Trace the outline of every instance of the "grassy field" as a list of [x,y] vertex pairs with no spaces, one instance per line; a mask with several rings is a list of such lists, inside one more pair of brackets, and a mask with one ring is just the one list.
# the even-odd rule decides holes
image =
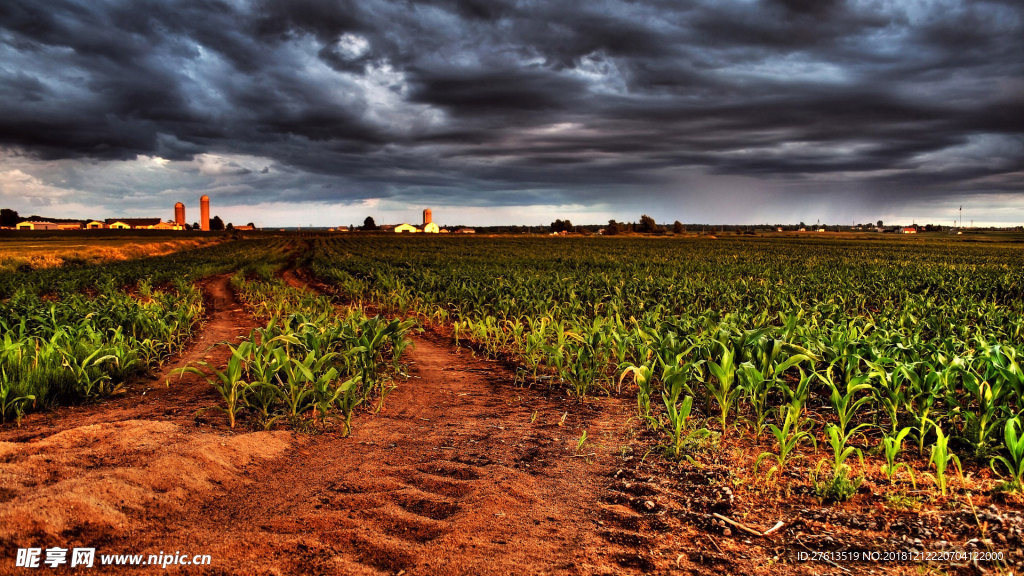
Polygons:
[[0,233],[0,273],[18,270],[55,267],[69,262],[73,264],[92,264],[113,260],[126,260],[167,254],[175,251],[198,247],[221,241],[222,237],[176,232],[155,232],[143,233],[128,231],[8,232]]

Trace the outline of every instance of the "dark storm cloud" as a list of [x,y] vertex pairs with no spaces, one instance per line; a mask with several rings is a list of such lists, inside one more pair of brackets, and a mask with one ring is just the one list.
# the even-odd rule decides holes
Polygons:
[[611,200],[638,186],[671,186],[677,169],[799,183],[820,180],[881,186],[895,195],[1021,192],[1022,152],[1024,133],[1024,8],[1013,2],[955,0],[912,3],[872,0],[599,1],[580,3],[496,0],[358,1],[319,0],[94,2],[8,0],[0,5],[0,147],[44,159],[124,160],[147,154],[179,161],[203,153],[259,157],[274,163],[280,170],[226,166],[217,177],[232,177],[257,199],[276,199],[285,176],[298,201],[412,195],[442,199],[448,194],[482,204]]

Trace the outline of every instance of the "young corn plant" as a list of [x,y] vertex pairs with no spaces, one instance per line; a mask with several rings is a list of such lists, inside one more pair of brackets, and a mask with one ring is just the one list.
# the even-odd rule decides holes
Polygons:
[[[959,371],[959,364],[952,364],[947,368],[940,370],[925,361],[912,364],[901,364],[897,369],[897,374],[902,375],[900,379],[901,383],[905,383],[905,411],[914,417],[916,425],[921,429],[924,423],[929,421],[936,402],[946,398],[948,391],[954,388],[953,379]],[[918,442],[919,454],[923,456],[927,436],[923,433],[918,435]],[[912,368],[916,365],[923,368],[924,376],[920,375]]]
[[754,413],[753,424],[755,438],[759,438],[765,427],[765,422],[768,414],[769,396],[773,388],[774,381],[768,378],[750,362],[745,362],[739,366],[738,372],[740,383],[744,396]]
[[757,353],[753,361],[742,362],[737,370],[744,397],[753,410],[755,437],[759,438],[764,429],[770,406],[769,396],[779,385],[779,378],[789,369],[811,359],[804,351],[785,357],[788,352],[798,348],[780,339],[766,340],[763,349]]
[[845,386],[833,379],[833,367],[836,361],[832,362],[825,371],[816,373],[817,378],[826,384],[830,393],[829,400],[836,414],[839,428],[838,432],[843,440],[844,444],[848,443],[850,438],[867,425],[865,422],[851,428],[851,425],[861,408],[871,402],[872,396],[863,393],[872,389],[868,375],[855,376],[846,381]]
[[651,367],[646,365],[631,365],[624,370],[619,380],[619,387],[627,376],[632,376],[634,382],[637,386],[637,416],[642,420],[646,422],[652,422],[651,407],[651,396],[653,389],[653,375]]
[[760,454],[755,462],[755,473],[765,459],[771,459],[774,463],[767,473],[767,477],[782,473],[786,465],[792,460],[803,457],[794,453],[800,444],[809,440],[816,448],[816,440],[809,430],[814,424],[801,417],[802,405],[792,403],[778,407],[778,415],[782,423],[781,427],[769,422],[768,426],[778,445],[778,453],[766,452]]
[[356,376],[342,382],[340,379],[332,391],[330,386],[326,386],[318,392],[317,407],[324,419],[335,410],[341,413],[343,428],[342,436],[349,436],[352,430],[351,421],[354,410],[364,401],[364,397],[358,392],[359,376]]
[[663,394],[662,398],[665,406],[667,422],[658,421],[659,426],[668,439],[667,443],[662,447],[667,458],[678,461],[684,458],[694,462],[689,453],[691,450],[716,433],[704,428],[694,429],[688,424],[692,408],[693,400],[692,396],[686,396],[680,403],[677,399],[673,399],[667,394]]
[[[1007,479],[1000,488],[1012,492],[1019,492],[1024,490],[1024,434],[1021,434],[1021,423],[1019,417],[1008,420],[1004,426],[1004,439],[1007,456],[997,455],[991,460],[990,465],[993,472]],[[1003,469],[1002,473],[999,469],[1000,465]]]
[[851,468],[846,462],[852,454],[857,454],[862,470],[864,465],[863,456],[860,450],[848,445],[849,435],[844,435],[840,425],[830,424],[826,429],[826,433],[833,451],[833,460],[830,464],[831,473],[827,479],[822,478],[823,466],[829,462],[825,458],[819,462],[812,476],[812,480],[816,494],[824,501],[830,501],[841,502],[850,499],[856,492],[863,480],[863,475],[855,478],[851,477]]
[[985,459],[991,452],[991,437],[1005,416],[1003,410],[1005,403],[1006,389],[1004,385],[1006,381],[1000,378],[991,383],[971,372],[963,372],[962,385],[969,395],[959,406],[960,414],[964,421],[964,434],[972,445],[974,458]]
[[226,406],[212,408],[223,412],[227,415],[230,429],[235,427],[239,411],[245,407],[244,398],[246,389],[249,385],[243,378],[243,370],[245,358],[251,351],[253,344],[249,340],[241,343],[236,347],[228,345],[231,352],[226,368],[222,371],[215,368],[211,363],[204,361],[197,363],[212,372],[212,377],[207,376],[203,371],[196,367],[190,366],[176,370],[179,374],[193,373],[206,378],[209,383],[219,392]]
[[23,416],[25,407],[36,399],[34,395],[26,394],[17,397],[7,376],[6,370],[0,369],[0,423],[6,423],[8,417],[13,418],[16,424],[20,426],[21,417]]
[[892,485],[894,478],[897,472],[902,468],[909,474],[912,484],[916,489],[916,483],[912,469],[906,462],[896,462],[897,457],[902,448],[903,441],[914,428],[908,426],[903,428],[897,433],[893,434],[889,433],[884,434],[882,441],[882,447],[886,463],[881,466],[881,470]]
[[932,476],[943,497],[947,492],[948,480],[946,476],[946,472],[951,464],[955,465],[959,475],[962,476],[962,469],[959,458],[948,450],[948,440],[938,423],[933,423],[936,436],[936,440],[931,449],[931,454],[929,462],[929,466],[934,468],[935,472]]
[[735,385],[737,368],[735,350],[723,343],[719,342],[722,352],[718,363],[711,359],[707,361],[708,370],[713,379],[706,379],[704,383],[706,390],[718,405],[719,413],[719,421],[723,435],[727,433],[727,419],[731,409],[742,390],[739,386]]
[[876,380],[877,384],[873,386],[872,391],[875,398],[875,402],[882,410],[887,417],[890,432],[895,433],[900,427],[899,417],[901,408],[906,402],[905,388],[893,378],[893,372],[888,371],[887,366],[893,361],[886,357],[873,359],[862,358],[869,369],[869,376]]

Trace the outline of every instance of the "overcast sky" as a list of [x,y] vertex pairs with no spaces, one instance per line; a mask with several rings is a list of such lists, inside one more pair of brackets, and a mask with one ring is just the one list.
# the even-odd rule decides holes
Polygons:
[[548,223],[558,217],[588,224],[649,214],[663,222],[764,223],[874,221],[951,223],[963,204],[965,223],[1024,224],[1024,6],[1019,0],[716,0],[550,1],[460,0],[84,1],[3,0],[0,4],[0,206],[57,217],[171,216],[174,202],[185,201],[190,222],[198,216],[198,197],[206,193],[224,220],[265,225],[356,224],[369,214],[381,222],[418,221],[421,208],[430,206],[440,224]]

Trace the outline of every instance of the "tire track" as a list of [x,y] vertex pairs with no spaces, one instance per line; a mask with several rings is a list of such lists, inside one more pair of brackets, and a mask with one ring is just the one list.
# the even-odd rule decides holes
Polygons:
[[[631,543],[615,544],[602,537],[598,516],[612,453],[619,445],[608,442],[589,449],[601,455],[591,460],[573,457],[578,436],[592,421],[577,415],[595,413],[604,417],[626,408],[611,400],[600,410],[575,410],[573,405],[512,386],[514,375],[496,363],[482,360],[431,336],[416,336],[406,355],[410,375],[389,397],[384,410],[376,415],[361,414],[355,419],[352,437],[342,439],[330,434],[297,437],[295,453],[251,472],[242,499],[208,509],[194,521],[203,525],[230,526],[236,537],[263,543],[282,573],[327,574],[495,574],[549,572],[591,574],[637,574],[641,570],[622,567],[615,557],[637,553]],[[191,538],[204,541],[200,532]],[[558,422],[570,411],[562,426]]]

